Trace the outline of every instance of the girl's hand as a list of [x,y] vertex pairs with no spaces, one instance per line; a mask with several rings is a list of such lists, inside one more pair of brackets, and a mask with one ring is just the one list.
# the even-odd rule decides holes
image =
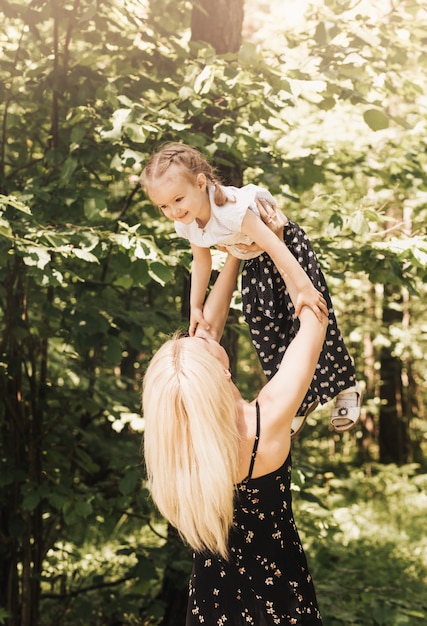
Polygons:
[[328,316],[328,309],[325,298],[323,296],[313,285],[307,285],[304,289],[300,290],[298,294],[295,306],[295,314],[299,316],[303,307],[306,306],[312,310],[321,323],[324,315]]
[[203,311],[202,307],[191,307],[190,319],[189,334],[191,337],[195,335],[197,329],[201,329],[207,331],[210,329],[209,325],[204,318]]

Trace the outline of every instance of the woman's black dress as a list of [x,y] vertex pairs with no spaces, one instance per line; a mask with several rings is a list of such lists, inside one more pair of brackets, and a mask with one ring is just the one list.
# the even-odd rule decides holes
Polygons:
[[291,467],[290,454],[282,466],[275,471],[261,477],[251,478],[258,444],[260,423],[259,408],[257,403],[257,433],[248,477],[237,485],[235,503],[234,526],[230,535],[230,560],[226,561],[210,553],[195,553],[190,584],[186,626],[194,626],[202,624],[206,626],[267,626],[278,625],[321,626],[322,622],[319,612],[314,588],[293,516],[290,485]]

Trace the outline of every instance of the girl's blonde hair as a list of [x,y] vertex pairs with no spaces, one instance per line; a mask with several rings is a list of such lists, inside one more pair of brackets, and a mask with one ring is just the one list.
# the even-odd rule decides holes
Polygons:
[[141,181],[144,188],[149,187],[157,179],[163,176],[171,166],[176,166],[182,169],[182,173],[192,182],[194,182],[198,174],[203,173],[206,177],[208,184],[215,186],[214,199],[216,206],[224,206],[229,200],[218,179],[213,168],[201,153],[196,149],[188,145],[177,142],[171,142],[164,145],[156,152],[151,157],[144,168],[141,174]]
[[175,336],[161,347],[153,358],[145,374],[143,385],[143,414],[145,419],[144,452],[149,487],[154,501],[162,515],[172,524],[195,551],[209,551],[227,558],[228,535],[233,519],[233,504],[236,480],[238,475],[239,445],[236,410],[231,386],[219,361],[207,351],[199,341],[189,337]]

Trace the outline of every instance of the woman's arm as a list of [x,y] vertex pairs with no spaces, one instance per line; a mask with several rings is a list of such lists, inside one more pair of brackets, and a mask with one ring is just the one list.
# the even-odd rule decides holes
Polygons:
[[199,324],[195,332],[195,336],[206,336],[207,333],[213,339],[220,341],[228,315],[231,300],[236,284],[237,277],[240,265],[240,260],[228,254],[224,264],[208,296],[203,308],[203,317],[209,328],[204,330]]
[[301,404],[313,378],[325,337],[328,321],[327,315],[322,314],[321,322],[309,307],[304,306],[300,314],[300,327],[295,337],[287,348],[279,368],[277,372],[263,388],[258,395],[259,403],[265,407],[265,411],[278,428],[283,428],[284,424],[290,427],[291,421]]
[[211,252],[209,248],[204,248],[191,244],[193,259],[191,275],[190,302],[190,319],[189,332],[190,336],[194,335],[197,328],[200,325],[202,329],[208,330],[208,324],[204,318],[203,305],[206,295],[212,268],[212,263]]

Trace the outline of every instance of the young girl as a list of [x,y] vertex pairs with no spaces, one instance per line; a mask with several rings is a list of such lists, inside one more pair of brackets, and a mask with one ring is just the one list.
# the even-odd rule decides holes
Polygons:
[[[308,238],[303,229],[286,218],[281,241],[260,218],[257,204],[267,201],[275,207],[274,199],[269,192],[255,185],[248,185],[241,188],[221,186],[212,167],[199,151],[185,144],[171,143],[163,147],[152,156],[142,172],[142,182],[150,198],[168,218],[174,220],[176,232],[190,241],[193,257],[190,303],[190,337],[198,327],[207,328],[203,313],[203,306],[212,268],[210,246],[222,247],[238,258],[245,260],[242,275],[243,314],[249,326],[252,341],[268,380],[276,373],[283,355],[299,328],[298,313],[302,306],[307,305],[319,316],[320,293],[324,296],[329,312],[328,332],[311,385],[292,424],[293,436],[300,431],[308,414],[318,405],[336,398],[331,418],[334,429],[339,433],[352,428],[360,416],[361,388],[356,382],[355,370],[337,324],[326,282]],[[290,281],[297,288],[298,297],[294,307],[285,284]]]
[[[277,625],[322,626],[313,582],[292,513],[290,436],[291,420],[301,402],[313,376],[325,336],[328,316],[320,313],[320,322],[309,307],[304,306],[300,313],[300,328],[284,354],[279,369],[251,403],[245,400],[231,379],[228,355],[219,343],[235,284],[239,265],[239,260],[228,254],[223,268],[207,298],[203,313],[211,329],[207,332],[198,327],[194,337],[174,337],[163,345],[154,356],[145,373],[143,386],[144,452],[149,490],[158,509],[194,550],[187,609],[186,625],[273,626]],[[295,303],[297,293],[291,280],[286,284]]]

